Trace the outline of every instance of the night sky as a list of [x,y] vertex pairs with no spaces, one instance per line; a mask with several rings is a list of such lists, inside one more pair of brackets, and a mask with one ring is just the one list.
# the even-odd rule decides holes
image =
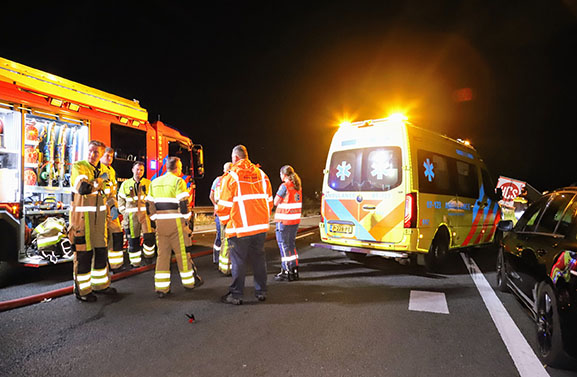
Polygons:
[[[3,4],[3,29],[0,56],[130,99],[138,99],[153,121],[159,118],[205,147],[206,178],[198,183],[197,205],[207,205],[210,185],[236,144],[246,144],[252,161],[260,163],[276,190],[280,182],[278,171],[283,164],[291,164],[302,177],[306,197],[321,190],[322,172],[331,138],[340,119],[362,120],[385,117],[392,109],[404,109],[415,124],[453,137],[470,140],[484,158],[492,173],[525,180],[541,191],[577,182],[575,140],[577,133],[577,0],[509,1],[436,1],[327,2],[293,3],[221,1],[213,5],[184,5],[171,1],[153,2],[154,6],[139,2],[105,1],[49,2],[26,9]],[[455,95],[462,88],[472,89],[472,100],[461,100]]]

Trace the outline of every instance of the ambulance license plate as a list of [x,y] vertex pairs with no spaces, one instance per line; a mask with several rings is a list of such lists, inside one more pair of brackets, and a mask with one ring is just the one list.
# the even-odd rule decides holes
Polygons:
[[354,229],[353,225],[345,224],[330,224],[330,228],[329,229],[331,233],[337,233],[342,234],[351,235],[354,233]]

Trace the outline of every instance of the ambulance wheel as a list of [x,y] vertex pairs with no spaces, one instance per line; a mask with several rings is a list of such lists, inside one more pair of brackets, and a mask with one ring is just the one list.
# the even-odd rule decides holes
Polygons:
[[431,245],[427,254],[425,254],[425,266],[429,272],[442,272],[442,268],[444,265],[448,252],[449,239],[445,232],[439,232],[435,237]]

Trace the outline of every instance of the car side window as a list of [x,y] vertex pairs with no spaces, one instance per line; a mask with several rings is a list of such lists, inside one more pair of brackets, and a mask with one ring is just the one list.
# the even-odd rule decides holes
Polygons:
[[555,232],[556,233],[564,236],[568,236],[571,229],[571,224],[577,222],[577,200],[574,200],[571,204],[565,211],[559,223]]
[[527,209],[517,223],[515,227],[515,231],[520,232],[532,232],[539,217],[549,200],[550,196],[544,196],[538,200]]
[[536,228],[536,232],[543,233],[554,233],[558,223],[560,221],[567,206],[573,197],[573,194],[565,193],[561,193],[555,195],[552,200],[547,207],[544,212],[539,223]]

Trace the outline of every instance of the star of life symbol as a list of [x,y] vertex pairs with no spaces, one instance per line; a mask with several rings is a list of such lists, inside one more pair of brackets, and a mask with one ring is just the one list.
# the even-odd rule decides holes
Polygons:
[[337,166],[337,172],[336,176],[342,181],[343,181],[351,175],[351,174],[350,170],[352,166],[348,163],[346,161],[342,161],[340,165]]
[[379,162],[374,162],[371,166],[372,169],[371,174],[374,178],[376,176],[378,180],[384,179],[382,178],[390,175],[391,171],[387,162],[383,161],[377,161]]
[[435,176],[434,171],[433,173],[434,166],[432,162],[427,158],[423,165],[425,167],[425,171],[424,174],[428,179],[429,182],[432,182],[432,180]]

